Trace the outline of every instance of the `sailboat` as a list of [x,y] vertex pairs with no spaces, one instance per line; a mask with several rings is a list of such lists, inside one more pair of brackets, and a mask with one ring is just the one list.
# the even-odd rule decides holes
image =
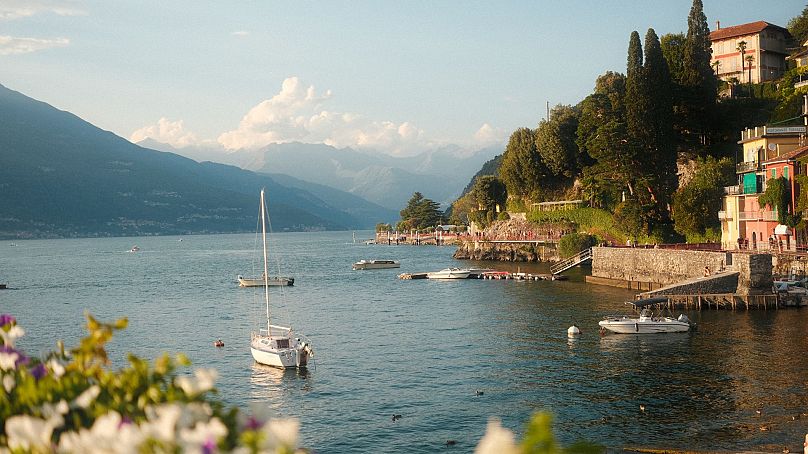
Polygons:
[[260,195],[260,213],[262,229],[264,270],[263,276],[266,311],[266,328],[261,328],[256,332],[251,332],[251,352],[255,361],[265,365],[282,368],[305,368],[314,353],[310,341],[302,334],[294,333],[291,327],[276,325],[271,324],[269,297],[269,285],[267,251],[266,222],[267,216],[265,198],[265,192],[262,188]]

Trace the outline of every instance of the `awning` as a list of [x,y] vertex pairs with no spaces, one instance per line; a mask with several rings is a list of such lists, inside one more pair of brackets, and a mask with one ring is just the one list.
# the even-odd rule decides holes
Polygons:
[[775,229],[774,233],[777,235],[791,235],[791,231],[789,227],[785,225],[779,224],[775,227]]

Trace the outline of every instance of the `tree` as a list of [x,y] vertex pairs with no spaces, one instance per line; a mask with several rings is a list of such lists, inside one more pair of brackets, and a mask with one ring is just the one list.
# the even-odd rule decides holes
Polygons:
[[747,47],[747,43],[745,41],[741,40],[742,41],[739,41],[737,46],[736,49],[740,54],[741,63],[742,67],[742,78],[745,71],[745,66],[744,59],[745,51]]
[[745,59],[747,63],[748,73],[748,81],[750,88],[750,96],[752,92],[751,90],[752,64],[754,61],[754,57],[753,55],[749,55],[743,58]]
[[504,183],[497,177],[490,175],[485,175],[477,178],[473,187],[470,193],[472,198],[476,201],[478,209],[489,211],[496,211],[496,205],[504,207],[507,197],[507,190]]
[[735,176],[733,161],[729,158],[717,159],[710,157],[699,161],[694,178],[673,195],[673,210],[674,230],[690,239],[695,239],[699,240],[705,236],[720,236],[720,223],[716,213],[722,208],[723,186],[730,184]]
[[684,34],[679,33],[675,34],[669,34],[663,35],[660,39],[660,44],[663,55],[668,65],[672,81],[677,84],[681,84],[684,73],[684,48],[686,39]]
[[536,199],[540,197],[540,180],[548,173],[536,148],[535,135],[530,128],[518,128],[510,137],[509,142],[503,155],[500,167],[500,176],[507,188],[508,193],[514,196],[531,199]]
[[789,180],[783,177],[767,179],[766,185],[767,187],[764,193],[758,197],[758,203],[762,206],[768,206],[778,213],[778,223],[794,227],[801,221],[800,216],[792,216],[789,212],[789,206],[791,198],[791,190]]
[[441,218],[440,205],[436,202],[424,197],[420,192],[415,192],[404,209],[399,212],[402,220],[398,225],[400,230],[413,229],[422,229],[434,226],[440,222]]
[[716,101],[717,85],[717,80],[710,64],[711,54],[709,31],[701,0],[694,0],[688,18],[688,29],[685,41],[683,56],[683,71],[678,82],[682,86],[675,104],[675,119],[676,129],[681,133],[683,145],[691,149],[698,149],[705,150],[708,140],[708,132],[712,127],[712,117]]
[[792,18],[788,23],[787,28],[793,39],[795,45],[800,46],[808,40],[808,5],[803,10],[800,16]]
[[549,120],[542,121],[539,125],[536,132],[536,148],[545,166],[554,176],[570,178],[577,174],[580,169],[579,149],[575,142],[577,137],[578,115],[571,106],[558,105],[552,109]]

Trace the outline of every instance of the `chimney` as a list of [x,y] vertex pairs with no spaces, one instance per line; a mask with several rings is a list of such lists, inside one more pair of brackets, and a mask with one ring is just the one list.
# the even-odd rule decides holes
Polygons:
[[716,30],[720,30],[720,20],[717,20],[716,23]]

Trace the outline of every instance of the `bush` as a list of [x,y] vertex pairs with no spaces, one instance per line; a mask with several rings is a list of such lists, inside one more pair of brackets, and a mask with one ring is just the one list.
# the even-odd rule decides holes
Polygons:
[[497,216],[497,220],[502,221],[506,221],[510,219],[510,214],[509,216],[508,212],[502,211],[504,212],[500,212]]
[[563,236],[560,240],[558,248],[561,258],[567,258],[575,255],[597,244],[597,239],[595,236],[583,233],[572,233]]

